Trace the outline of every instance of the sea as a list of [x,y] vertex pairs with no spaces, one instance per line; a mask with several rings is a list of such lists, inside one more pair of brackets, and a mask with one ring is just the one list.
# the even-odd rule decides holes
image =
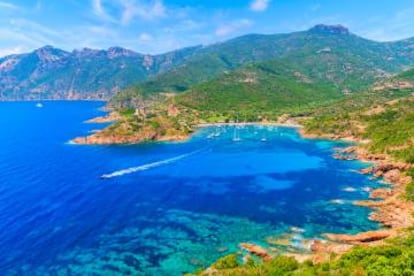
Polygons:
[[221,257],[233,253],[244,254],[238,245],[243,242],[256,243],[276,255],[288,251],[306,252],[311,239],[324,239],[323,233],[352,233],[377,229],[381,226],[369,220],[370,209],[353,205],[353,201],[367,199],[369,189],[380,187],[382,183],[358,172],[371,164],[354,161],[343,161],[332,158],[335,149],[350,146],[344,142],[301,138],[296,128],[254,125],[242,126],[216,126],[200,128],[185,142],[155,142],[133,145],[76,145],[69,143],[72,138],[87,135],[107,125],[84,123],[88,119],[105,114],[101,109],[106,103],[78,101],[48,101],[38,105],[33,102],[0,102],[0,275],[181,275],[205,268]]

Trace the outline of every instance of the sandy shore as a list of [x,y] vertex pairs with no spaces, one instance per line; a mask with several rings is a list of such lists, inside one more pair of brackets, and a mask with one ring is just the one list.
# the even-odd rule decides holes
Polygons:
[[289,122],[285,123],[275,122],[249,122],[245,123],[201,123],[196,125],[196,127],[209,127],[218,126],[216,127],[225,126],[252,126],[257,125],[268,126],[283,127],[302,128],[303,126],[297,123]]

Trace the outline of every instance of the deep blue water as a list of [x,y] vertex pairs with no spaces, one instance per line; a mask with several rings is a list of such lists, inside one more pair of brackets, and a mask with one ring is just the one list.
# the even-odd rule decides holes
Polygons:
[[[281,249],[271,243],[294,226],[305,230],[294,235],[293,241],[318,237],[325,232],[351,233],[378,228],[378,225],[368,220],[369,209],[353,206],[351,201],[368,198],[363,187],[375,187],[381,185],[354,171],[368,165],[358,162],[340,161],[332,158],[333,148],[346,145],[329,141],[301,139],[295,129],[285,128],[249,126],[237,130],[242,138],[238,143],[233,141],[234,127],[206,128],[199,130],[190,141],[183,143],[159,143],[125,146],[81,146],[68,144],[70,139],[102,126],[82,122],[102,113],[97,109],[104,105],[98,102],[46,102],[43,108],[37,108],[34,103],[0,103],[0,275],[77,275],[106,274],[178,275],[209,264],[219,257],[236,251],[239,242],[256,242],[276,251]],[[135,172],[120,176],[127,168],[135,168]],[[103,174],[114,176],[108,179],[100,179]],[[216,138],[207,139],[215,133],[221,133]],[[332,203],[333,199],[340,199],[342,204]]]

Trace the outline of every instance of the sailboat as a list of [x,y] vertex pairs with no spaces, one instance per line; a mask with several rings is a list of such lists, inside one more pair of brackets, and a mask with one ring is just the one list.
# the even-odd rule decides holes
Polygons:
[[39,102],[39,103],[36,104],[37,109],[38,108],[42,108],[43,106],[43,104]]
[[[266,142],[267,141],[266,134],[265,132],[264,132],[261,139],[262,142]],[[264,131],[266,131],[265,129]]]
[[241,140],[238,130],[238,126],[235,126],[234,131],[233,137],[233,141],[237,142],[240,141],[241,141]]
[[221,135],[220,129],[221,128],[217,126],[216,129],[215,134],[214,132],[214,137],[217,137]]
[[233,141],[234,141],[236,142],[241,141],[240,135],[238,129],[239,128],[238,125],[238,114],[237,116],[236,125],[234,126]]

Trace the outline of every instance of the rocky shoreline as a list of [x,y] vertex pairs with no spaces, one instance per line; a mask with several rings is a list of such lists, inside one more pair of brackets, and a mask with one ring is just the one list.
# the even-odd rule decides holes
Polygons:
[[85,123],[112,123],[117,121],[121,119],[121,115],[117,112],[113,111],[110,111],[110,113],[104,116],[102,116],[90,119],[90,120],[85,121]]
[[[110,126],[103,129],[93,131],[93,134],[87,136],[77,137],[70,141],[71,144],[84,145],[121,145],[136,144],[144,142],[153,141],[169,141],[173,142],[184,141],[189,139],[190,135],[172,134],[166,135],[162,135],[148,128],[145,128],[139,132],[130,135],[118,134],[111,133]],[[85,121],[85,123],[91,123],[96,124],[105,123],[109,123],[113,124],[122,120],[122,116],[117,112],[112,110],[108,115],[98,117]]]
[[[357,144],[343,149],[337,150],[333,157],[342,160],[359,160],[365,162],[370,162],[374,164],[369,168],[358,172],[364,174],[369,174],[376,178],[382,177],[391,187],[371,190],[370,195],[371,200],[358,201],[354,202],[355,205],[367,207],[372,209],[369,219],[381,223],[385,228],[380,230],[363,232],[353,235],[324,233],[325,240],[309,240],[310,253],[305,254],[299,253],[286,253],[286,255],[293,256],[299,261],[310,260],[317,262],[328,261],[332,253],[339,255],[347,252],[355,245],[371,246],[381,244],[383,240],[402,235],[405,229],[413,225],[414,221],[412,214],[414,210],[414,203],[404,199],[405,186],[412,181],[411,177],[403,175],[404,170],[408,169],[411,165],[395,161],[385,154],[372,154],[361,146],[369,141],[361,139],[357,137],[336,135],[319,135],[307,133],[295,120],[291,119],[283,122],[233,123],[205,123],[197,124],[196,128],[216,126],[235,125],[260,125],[290,127],[298,128],[301,136],[307,139],[320,139],[341,140]],[[98,145],[113,144],[133,144],[145,141],[185,141],[192,135],[179,135],[161,136],[156,133],[142,131],[135,136],[109,135],[105,133],[106,128],[89,136],[75,138],[72,142],[76,144]],[[240,245],[248,254],[261,257],[267,261],[271,259],[272,255],[258,245],[242,243]],[[89,123],[112,123],[117,121],[122,117],[114,111],[110,114],[87,121]]]
[[[356,201],[352,204],[359,206],[370,207],[373,211],[369,217],[370,220],[378,222],[385,227],[379,230],[362,232],[355,234],[341,234],[325,233],[321,235],[326,239],[312,239],[303,241],[303,246],[307,248],[308,253],[286,253],[283,255],[294,257],[298,262],[302,262],[310,260],[314,263],[319,263],[332,260],[332,254],[338,258],[343,254],[349,251],[355,246],[374,246],[383,245],[387,239],[398,237],[404,237],[406,234],[406,229],[413,226],[414,222],[413,211],[414,213],[414,202],[409,201],[404,199],[405,186],[412,181],[411,177],[404,175],[404,171],[412,166],[411,165],[395,161],[385,154],[372,154],[360,146],[368,142],[354,137],[346,137],[337,135],[333,136],[329,135],[315,135],[306,133],[302,127],[299,131],[303,138],[312,139],[321,139],[342,140],[358,144],[337,151],[332,157],[342,160],[359,160],[365,162],[370,162],[373,164],[370,168],[360,170],[359,173],[364,174],[369,174],[376,178],[383,178],[384,182],[390,185],[389,188],[382,188],[370,190],[370,200]],[[251,255],[262,258],[264,262],[271,260],[274,256],[262,247],[252,244],[241,243],[239,247],[249,254],[243,259],[248,259]],[[289,245],[289,240],[281,239],[278,243],[284,245]]]
[[[192,132],[186,135],[181,134],[163,135],[154,131],[146,130],[141,131],[133,135],[117,135],[112,133],[108,133],[108,128],[103,128],[105,129],[95,131],[90,135],[81,137],[77,137],[71,140],[69,143],[81,145],[104,145],[127,144],[136,144],[149,141],[160,142],[179,142],[188,140],[191,136]],[[284,122],[261,121],[263,122],[229,123],[199,123],[194,125],[195,129],[199,128],[217,126],[244,126],[253,125],[274,126],[285,127],[302,128],[302,126],[293,120],[288,120]],[[115,111],[111,111],[108,115],[98,117],[85,121],[85,123],[114,123],[121,120],[122,116]]]
[[307,133],[301,128],[300,133],[303,138],[314,139],[318,139],[322,138],[334,140],[342,140],[357,143],[357,145],[348,147],[336,152],[332,157],[342,160],[359,160],[363,162],[373,162],[372,166],[366,169],[360,170],[359,173],[372,175],[375,179],[382,177],[385,183],[389,184],[390,188],[382,188],[371,190],[369,197],[373,200],[358,201],[354,202],[354,205],[368,207],[373,210],[368,219],[381,223],[385,227],[381,230],[361,232],[353,235],[328,233],[322,234],[327,240],[312,240],[310,248],[311,254],[287,254],[294,257],[299,261],[310,260],[316,263],[330,260],[332,252],[338,256],[347,252],[355,245],[372,246],[383,244],[384,240],[405,235],[404,230],[413,226],[414,220],[413,214],[414,208],[414,202],[409,201],[404,199],[405,186],[412,181],[411,177],[404,175],[404,171],[410,167],[410,164],[395,161],[385,154],[373,154],[369,152],[361,146],[369,141],[350,136],[330,135],[316,135]]

